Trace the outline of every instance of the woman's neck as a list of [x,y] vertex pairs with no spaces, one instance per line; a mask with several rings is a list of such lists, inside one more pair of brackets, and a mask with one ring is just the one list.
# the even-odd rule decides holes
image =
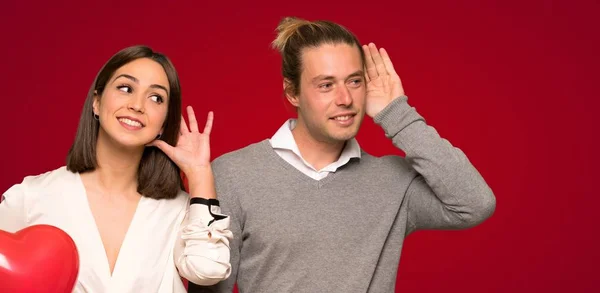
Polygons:
[[137,186],[139,165],[144,151],[144,147],[133,149],[128,149],[118,145],[100,132],[96,146],[96,155],[97,167],[93,174],[94,179],[97,183],[99,188],[110,194],[137,195]]

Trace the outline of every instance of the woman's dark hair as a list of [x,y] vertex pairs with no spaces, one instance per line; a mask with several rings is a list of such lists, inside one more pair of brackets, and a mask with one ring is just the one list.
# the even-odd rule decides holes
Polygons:
[[[100,122],[94,118],[93,105],[94,99],[101,97],[107,83],[113,76],[116,71],[124,65],[141,58],[148,58],[160,64],[165,71],[169,82],[168,112],[160,139],[173,146],[177,144],[181,119],[181,92],[178,74],[170,60],[164,55],[154,51],[150,48],[145,46],[133,46],[121,50],[111,57],[98,73],[87,95],[81,115],[75,139],[69,151],[67,158],[67,170],[82,173],[97,169],[96,146]],[[137,178],[138,184],[137,191],[143,196],[156,199],[170,199],[175,198],[180,190],[184,188],[179,168],[160,150],[155,147],[146,147],[143,154],[138,170]]]

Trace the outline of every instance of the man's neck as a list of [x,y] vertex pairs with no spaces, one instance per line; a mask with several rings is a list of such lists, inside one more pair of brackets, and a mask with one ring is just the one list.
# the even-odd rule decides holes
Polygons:
[[320,141],[312,136],[303,125],[299,124],[292,130],[292,134],[300,152],[302,158],[318,171],[338,160],[345,146],[345,141],[333,142]]

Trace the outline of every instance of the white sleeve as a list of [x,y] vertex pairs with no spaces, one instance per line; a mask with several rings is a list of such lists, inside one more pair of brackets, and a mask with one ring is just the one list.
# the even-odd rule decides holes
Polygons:
[[193,283],[206,286],[215,284],[222,280],[228,278],[231,273],[230,254],[229,242],[233,237],[233,233],[229,230],[230,218],[222,214],[217,200],[213,199],[209,200],[200,198],[192,198],[190,202],[190,206],[178,233],[174,251],[174,260],[180,275]]
[[13,233],[27,227],[27,222],[25,201],[26,195],[26,189],[24,184],[16,184],[10,188],[1,196],[0,203],[0,229],[8,232]]

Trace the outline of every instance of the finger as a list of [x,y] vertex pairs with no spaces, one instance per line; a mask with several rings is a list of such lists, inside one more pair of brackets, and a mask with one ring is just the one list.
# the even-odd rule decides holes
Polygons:
[[208,113],[207,120],[203,133],[209,135],[210,135],[212,129],[214,118],[214,113],[211,111]]
[[199,132],[198,125],[193,108],[190,106],[188,106],[187,109],[188,118],[190,130],[192,132]]
[[185,133],[189,133],[189,130],[186,123],[184,118],[183,115],[181,117],[180,130],[179,130],[181,135],[183,135]]
[[397,75],[390,57],[389,56],[387,52],[384,48],[380,48],[380,52],[383,62],[388,73],[392,75]]
[[369,47],[367,45],[363,45],[363,51],[365,55],[365,60],[366,74],[367,78],[369,81],[378,77],[377,71],[375,65],[373,61]]
[[153,146],[158,148],[163,152],[170,158],[171,158],[173,153],[174,153],[174,147],[173,147],[167,143],[161,140],[155,140],[146,145],[149,146]]
[[369,45],[369,50],[373,60],[378,76],[384,75],[388,75],[389,74],[386,69],[381,56],[375,44],[371,43]]

